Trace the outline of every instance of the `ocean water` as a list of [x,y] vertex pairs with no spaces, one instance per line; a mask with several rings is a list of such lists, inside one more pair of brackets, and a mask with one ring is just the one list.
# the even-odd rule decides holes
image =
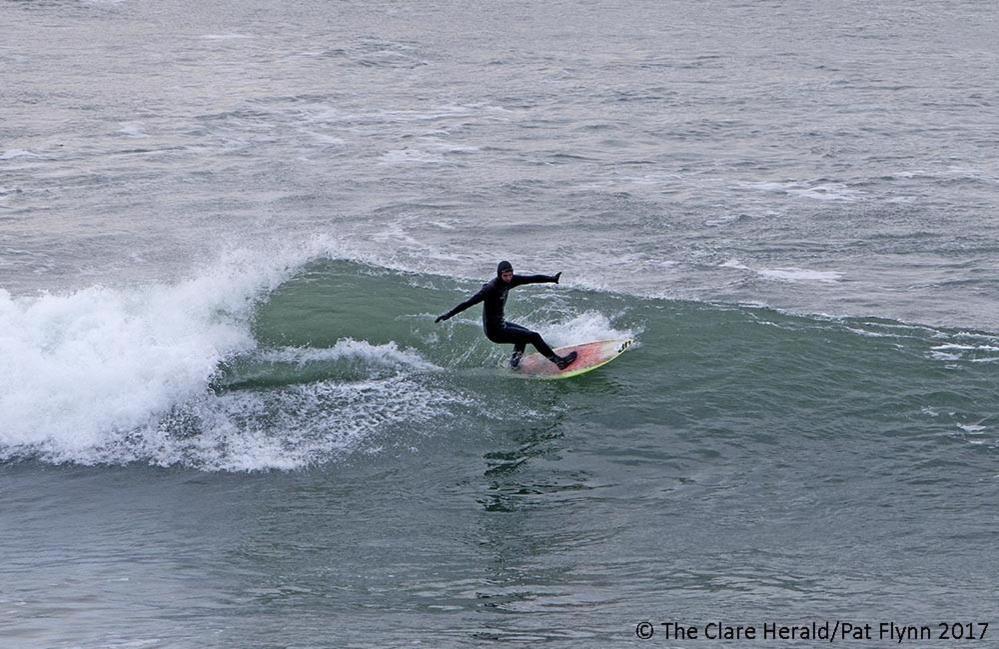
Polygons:
[[[962,623],[977,647],[997,646],[999,567],[999,325],[999,7],[993,2],[419,2],[239,2],[6,0],[0,10],[0,646],[16,648],[279,647],[816,647],[827,639],[705,640],[706,624],[872,625],[871,637],[837,642],[859,647],[899,646],[879,624],[928,626],[933,635],[905,646],[949,647],[939,623]],[[484,340],[476,307],[441,325],[432,319],[474,292],[504,258],[522,272],[563,273],[563,282],[513,290],[506,315],[558,344],[632,336],[636,346],[601,371],[561,383],[514,380],[502,367],[510,349]],[[667,621],[697,626],[700,638],[668,638]],[[655,635],[644,641],[635,632],[646,621]]]

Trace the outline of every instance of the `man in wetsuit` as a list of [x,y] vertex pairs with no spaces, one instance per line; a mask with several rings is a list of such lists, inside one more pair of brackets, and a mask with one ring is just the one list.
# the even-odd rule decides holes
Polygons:
[[537,275],[524,276],[514,274],[512,266],[508,261],[500,261],[497,270],[497,277],[484,284],[477,293],[448,312],[436,318],[435,322],[444,321],[478,303],[483,302],[483,323],[485,335],[490,341],[501,344],[514,344],[514,351],[510,361],[511,368],[517,368],[528,343],[532,344],[540,353],[563,370],[576,360],[577,353],[573,352],[564,357],[555,354],[538,333],[518,325],[504,321],[504,307],[509,289],[523,284],[540,283],[559,283],[561,272],[553,276]]

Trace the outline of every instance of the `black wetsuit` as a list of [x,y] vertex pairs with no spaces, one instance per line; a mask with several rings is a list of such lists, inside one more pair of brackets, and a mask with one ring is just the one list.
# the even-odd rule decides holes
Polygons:
[[486,337],[493,342],[503,344],[515,344],[515,353],[523,353],[527,344],[531,344],[545,357],[553,360],[559,358],[538,333],[516,324],[504,321],[504,307],[509,289],[520,285],[536,283],[558,283],[558,276],[534,275],[514,275],[511,282],[505,283],[499,276],[486,283],[482,287],[475,295],[455,307],[439,319],[446,320],[478,303],[483,301],[483,326]]

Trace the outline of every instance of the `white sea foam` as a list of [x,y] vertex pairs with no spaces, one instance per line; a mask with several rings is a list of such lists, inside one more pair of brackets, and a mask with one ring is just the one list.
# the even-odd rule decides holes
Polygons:
[[12,149],[0,153],[0,160],[7,160],[25,157],[32,158],[40,158],[40,155],[27,150],[17,149]]
[[118,132],[128,137],[137,138],[143,138],[148,137],[144,130],[143,124],[136,122],[127,122],[121,124],[121,127]]
[[[901,333],[887,332],[877,331],[873,330],[847,326],[846,330],[861,336],[873,338],[911,339],[922,340],[917,336],[909,335]],[[884,326],[879,324],[869,324],[869,326]]]
[[805,282],[834,283],[842,279],[843,273],[836,271],[819,271],[792,267],[785,268],[763,269],[756,270],[757,274],[768,279],[798,283]]
[[718,267],[736,270],[752,271],[761,277],[771,280],[798,283],[816,282],[823,283],[832,283],[842,280],[844,273],[836,271],[820,271],[794,267],[766,268],[751,268],[734,257],[718,265]]
[[[274,390],[207,395],[186,404],[139,435],[123,438],[120,444],[95,451],[94,460],[102,461],[101,453],[110,453],[109,461],[145,460],[163,466],[181,463],[203,469],[235,471],[270,469],[293,469],[333,459],[354,451],[380,448],[378,434],[397,426],[423,423],[445,415],[449,407],[472,405],[470,400],[455,390],[420,383],[411,376],[399,374],[391,377],[353,382],[322,381]],[[185,428],[194,428],[198,434],[184,435]]]
[[435,164],[445,163],[446,159],[443,156],[425,151],[413,149],[390,150],[380,157],[380,163],[388,165],[412,165]]
[[[935,360],[950,361],[965,360],[975,363],[991,363],[999,361],[999,357],[976,355],[977,354],[986,354],[999,351],[999,347],[989,344],[973,345],[954,343],[947,343],[933,346],[929,353],[929,357]],[[993,337],[985,337],[990,342],[994,341]]]
[[379,345],[375,345],[366,341],[346,338],[337,341],[331,348],[310,348],[288,347],[261,351],[255,354],[254,360],[275,363],[287,363],[302,366],[310,363],[349,360],[359,360],[372,365],[399,367],[427,371],[441,369],[422,357],[417,351],[406,349],[400,349],[395,342]]
[[934,346],[933,349],[938,350],[961,350],[968,351],[972,350],[993,351],[999,351],[999,347],[988,345],[982,345],[978,346],[974,345],[966,345],[950,343],[951,344],[946,344]]
[[450,142],[442,141],[435,141],[428,138],[423,138],[424,142],[423,144],[426,148],[446,153],[468,154],[472,153],[476,153],[481,151],[480,147],[474,146],[462,145]]
[[727,268],[741,270],[751,270],[739,260],[735,258],[732,258],[718,265],[722,268]]
[[221,359],[254,346],[247,324],[256,298],[272,289],[286,274],[282,265],[259,267],[252,260],[231,258],[193,279],[177,284],[130,289],[89,288],[67,295],[48,295],[32,298],[15,298],[0,290],[0,453],[7,456],[12,449],[30,447],[72,453],[109,443],[114,436],[143,425],[157,415],[203,391]]
[[307,135],[311,136],[315,141],[321,144],[331,146],[342,146],[346,143],[342,138],[335,136],[304,129],[301,131]]
[[863,192],[851,189],[842,184],[830,183],[811,187],[797,188],[791,188],[787,190],[788,193],[794,195],[814,200],[852,202],[863,196]]
[[750,182],[741,184],[741,186],[758,191],[781,193],[813,200],[851,202],[863,197],[863,192],[850,188],[844,184],[831,182],[814,184],[810,184],[802,182]]
[[606,314],[593,311],[588,311],[564,321],[552,323],[531,323],[532,328],[536,328],[550,345],[554,347],[577,344],[590,341],[635,338],[641,332],[633,329],[616,327]]
[[200,37],[207,40],[236,40],[251,39],[256,37],[250,35],[240,34],[236,33],[224,33],[220,34],[205,34]]

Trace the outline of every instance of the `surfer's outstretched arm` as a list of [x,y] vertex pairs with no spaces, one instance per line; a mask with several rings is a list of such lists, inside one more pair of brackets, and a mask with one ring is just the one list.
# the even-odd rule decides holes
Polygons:
[[510,286],[517,286],[526,284],[541,283],[559,283],[561,272],[551,276],[545,275],[514,275]]
[[440,322],[446,320],[478,303],[483,301],[485,297],[485,290],[484,288],[478,292],[467,300],[461,303],[446,313],[439,316],[435,319],[435,322]]

